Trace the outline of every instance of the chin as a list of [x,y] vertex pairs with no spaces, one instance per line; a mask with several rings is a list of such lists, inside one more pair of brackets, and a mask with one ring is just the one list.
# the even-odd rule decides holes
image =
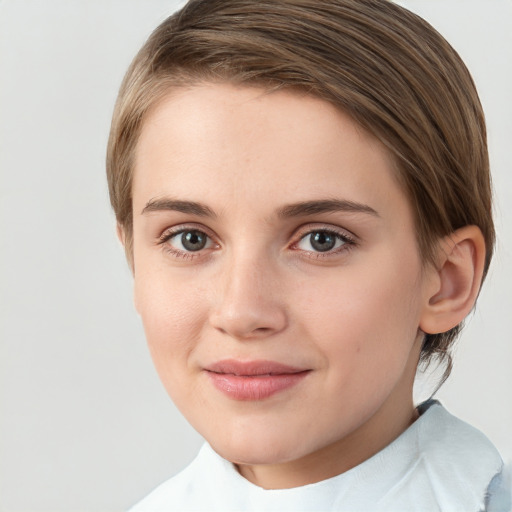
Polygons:
[[305,436],[295,436],[285,429],[278,431],[266,431],[262,429],[252,429],[252,432],[244,431],[241,436],[231,431],[221,439],[217,436],[211,436],[206,438],[214,450],[225,459],[233,463],[245,465],[280,464],[299,459],[323,447],[324,446],[310,446]]
[[239,436],[230,432],[225,438],[221,439],[217,437],[211,438],[206,438],[214,450],[225,459],[236,464],[250,465],[267,464],[277,464],[286,462],[297,459],[304,455],[304,446],[301,441],[292,439],[284,433],[274,433],[274,435],[260,430],[252,435],[246,434]]

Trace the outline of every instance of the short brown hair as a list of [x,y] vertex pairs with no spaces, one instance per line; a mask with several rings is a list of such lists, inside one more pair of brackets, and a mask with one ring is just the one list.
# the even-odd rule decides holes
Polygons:
[[[132,177],[135,148],[147,112],[172,88],[204,81],[254,85],[270,88],[296,88],[328,101],[345,112],[382,142],[395,158],[397,177],[413,207],[419,249],[424,261],[431,263],[438,239],[466,225],[476,225],[482,230],[486,244],[485,276],[492,256],[495,235],[492,217],[492,198],[484,116],[472,78],[458,54],[437,31],[421,18],[388,0],[198,0],[190,0],[185,7],[168,18],[153,32],[132,63],[123,81],[115,108],[107,152],[107,172],[111,202],[119,224],[123,228],[128,259],[132,263]],[[422,361],[429,362],[433,357],[446,358],[449,372],[451,363],[447,350],[461,329],[460,325],[447,332],[426,335],[422,351]]]

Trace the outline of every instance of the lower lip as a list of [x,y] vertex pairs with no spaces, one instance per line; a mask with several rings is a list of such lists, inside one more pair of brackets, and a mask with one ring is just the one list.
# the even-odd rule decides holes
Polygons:
[[214,386],[230,398],[235,400],[254,401],[262,400],[297,385],[310,371],[301,371],[296,373],[256,376],[243,376],[211,372],[207,372]]

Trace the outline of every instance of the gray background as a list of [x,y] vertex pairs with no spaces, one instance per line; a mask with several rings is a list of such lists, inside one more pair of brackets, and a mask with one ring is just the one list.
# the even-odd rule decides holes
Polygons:
[[[131,278],[114,231],[114,219],[109,209],[104,172],[104,155],[112,108],[120,81],[129,62],[152,29],[178,6],[178,2],[159,0],[0,0],[0,511],[83,511],[94,512],[123,510],[191,459],[201,441],[172,405],[158,381],[147,354],[142,329],[131,302]],[[463,56],[475,76],[487,114],[495,189],[498,244],[494,265],[476,311],[458,345],[454,373],[438,395],[451,411],[483,430],[507,458],[512,458],[512,347],[510,329],[512,274],[512,154],[510,150],[512,129],[512,1],[412,0],[401,2],[433,23]]]

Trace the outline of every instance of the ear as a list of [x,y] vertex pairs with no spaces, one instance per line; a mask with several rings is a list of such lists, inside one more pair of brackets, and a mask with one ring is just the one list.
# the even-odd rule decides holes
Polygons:
[[[124,250],[132,275],[135,275],[135,272],[133,262],[133,242],[128,241],[126,236],[126,232],[122,224],[118,222],[116,225],[116,229],[117,237],[121,243],[124,248]],[[128,246],[126,245],[128,242]]]
[[[123,227],[120,223],[116,223],[116,233],[119,240],[123,246],[127,255],[128,264],[133,276],[134,276],[134,270],[133,259],[127,251],[126,242],[126,235],[125,231]],[[135,308],[137,312],[139,312],[136,294],[135,291],[135,286],[134,289],[133,299]]]
[[478,296],[482,279],[485,257],[485,242],[481,230],[476,226],[464,226],[440,241],[437,264],[436,268],[432,270],[435,274],[436,279],[431,282],[436,283],[429,292],[428,301],[424,306],[419,327],[424,333],[435,334],[445,332],[458,325],[469,313],[473,307]]
[[118,221],[116,224],[116,233],[119,240],[123,246],[124,248],[125,246],[125,234],[124,230],[122,226]]

